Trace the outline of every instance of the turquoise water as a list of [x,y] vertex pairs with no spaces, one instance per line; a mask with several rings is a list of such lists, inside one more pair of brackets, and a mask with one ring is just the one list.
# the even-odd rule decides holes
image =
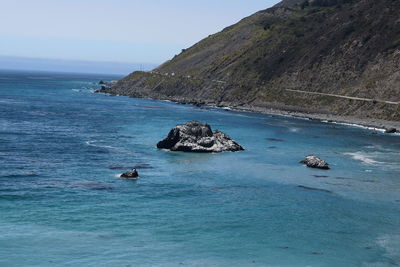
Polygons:
[[[394,266],[400,263],[400,136],[384,134],[360,128],[284,117],[188,106],[158,101],[92,94],[100,79],[110,80],[118,77],[39,73],[20,73],[0,72],[0,266],[262,266]],[[155,145],[175,125],[191,120],[199,120],[225,132],[245,147],[247,151],[236,153],[208,154],[173,153],[156,149]],[[331,163],[332,170],[326,171],[306,168],[297,162],[312,152]],[[135,166],[142,177],[138,182],[119,179],[117,175]]]

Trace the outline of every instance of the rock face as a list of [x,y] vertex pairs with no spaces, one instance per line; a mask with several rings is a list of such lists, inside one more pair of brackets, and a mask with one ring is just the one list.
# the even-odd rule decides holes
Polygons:
[[169,132],[168,136],[157,144],[157,148],[162,149],[168,149],[172,151],[193,152],[223,152],[228,151],[233,152],[245,150],[241,146],[225,134],[219,131],[213,131],[209,125],[194,121],[184,124],[178,125]]
[[330,169],[329,166],[330,165],[323,160],[313,155],[309,155],[304,160],[300,161],[300,163],[308,165],[306,166],[312,168],[327,169],[325,170]]
[[132,179],[138,179],[139,175],[136,169],[131,169],[133,170],[130,170],[120,175],[121,178]]
[[100,85],[100,89],[95,90],[95,93],[108,93],[108,90],[110,90],[112,86],[116,84],[117,81],[105,81],[101,80],[98,84]]
[[397,131],[397,129],[393,128],[389,128],[385,130],[385,133],[396,133]]

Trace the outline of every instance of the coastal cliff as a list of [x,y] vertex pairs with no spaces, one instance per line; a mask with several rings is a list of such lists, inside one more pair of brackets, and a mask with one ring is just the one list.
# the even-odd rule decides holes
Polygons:
[[268,9],[260,11],[186,49],[151,72],[134,72],[104,91],[113,94],[171,100],[186,103],[225,106],[257,110],[270,108],[279,110],[329,114],[344,116],[353,116],[364,119],[370,118],[396,121],[400,121],[400,15],[400,0],[286,0]]

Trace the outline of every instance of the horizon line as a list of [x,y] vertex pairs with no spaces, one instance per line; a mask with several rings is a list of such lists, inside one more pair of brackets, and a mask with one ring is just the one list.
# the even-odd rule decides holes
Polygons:
[[98,60],[70,59],[56,58],[36,57],[22,56],[8,55],[4,55],[0,54],[0,58],[9,58],[22,59],[41,60],[46,60],[63,61],[72,62],[70,61],[77,62],[100,63],[129,64],[142,64],[155,65],[159,66],[163,63],[157,62],[158,63],[150,62],[142,62],[122,61],[102,60]]

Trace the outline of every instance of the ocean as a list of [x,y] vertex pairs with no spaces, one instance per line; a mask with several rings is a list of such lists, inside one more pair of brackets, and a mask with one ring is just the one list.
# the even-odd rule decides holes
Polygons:
[[[119,76],[0,71],[0,266],[300,266],[400,266],[400,136],[357,127],[280,116],[174,104],[170,102],[93,94],[100,80],[114,80]],[[201,154],[170,152],[156,149],[156,145],[175,125],[194,120],[204,122],[226,133],[246,149],[241,153]],[[331,171],[310,169],[298,162],[309,154],[315,154],[330,163]],[[138,181],[119,179],[119,174],[136,167],[141,177]]]

